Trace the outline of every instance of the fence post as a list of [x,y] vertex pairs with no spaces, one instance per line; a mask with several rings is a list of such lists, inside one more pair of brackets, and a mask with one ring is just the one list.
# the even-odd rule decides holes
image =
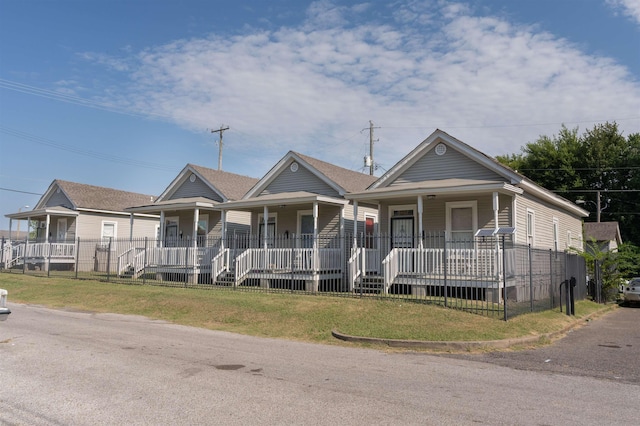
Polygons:
[[109,282],[110,278],[110,268],[111,256],[112,238],[114,237],[109,237],[108,249],[107,258],[107,266],[106,270],[107,274],[107,282]]
[[185,272],[184,287],[186,288],[188,285],[188,272],[189,268],[188,264],[189,254],[189,244],[187,244],[187,245],[185,248]]
[[444,306],[446,307],[448,306],[447,289],[447,273],[448,269],[447,254],[447,236],[445,235],[443,242],[443,264],[444,268],[443,273],[444,283],[443,287],[444,297]]
[[504,304],[504,319],[505,323],[508,319],[507,304],[507,297],[506,274],[506,263],[505,240],[505,234],[501,234],[502,244],[502,270],[503,284],[503,288],[504,296],[503,294]]
[[23,274],[26,274],[26,259],[28,251],[28,235],[26,239],[25,237],[25,243],[23,257]]
[[147,261],[148,241],[148,237],[145,237],[144,251],[143,262],[142,275],[143,273],[143,285],[147,284],[146,283],[146,271]]
[[47,277],[50,277],[50,273],[51,255],[51,247],[52,243],[50,241],[48,244],[47,263],[46,261],[47,269]]
[[76,242],[75,264],[74,269],[75,267],[75,279],[78,279],[79,260],[80,242],[80,237],[77,237]]
[[[553,292],[554,287],[553,282],[554,282],[553,277],[553,254],[551,249],[549,249],[549,264],[550,268],[549,272],[550,282],[549,280],[550,298],[550,310],[551,308],[552,310],[555,305],[554,298],[554,290]],[[560,296],[560,301],[561,299],[561,294]]]
[[291,280],[291,293],[295,292],[294,291],[294,284],[293,286],[294,280],[294,247],[296,244],[295,237],[290,240],[290,256],[291,256],[290,260]]
[[533,312],[534,310],[534,306],[533,299],[534,301],[533,282],[532,261],[532,259],[531,244],[528,244],[528,248],[529,270],[529,275],[530,297],[530,311]]

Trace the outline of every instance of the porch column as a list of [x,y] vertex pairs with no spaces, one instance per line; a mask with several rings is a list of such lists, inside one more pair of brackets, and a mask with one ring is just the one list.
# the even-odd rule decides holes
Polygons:
[[499,216],[499,196],[498,192],[493,192],[493,205],[494,221],[495,227],[493,228],[497,231],[499,228],[499,222],[498,224]]
[[12,237],[12,232],[13,234],[12,227],[12,220],[13,219],[9,218],[9,241],[11,242],[13,240]]
[[223,251],[225,248],[226,235],[227,231],[226,224],[226,210],[221,210],[221,238],[220,251]]
[[267,250],[268,246],[268,221],[269,211],[268,206],[265,205],[263,208],[263,260],[263,270],[267,269],[269,265],[268,260],[268,254]]
[[199,209],[195,207],[194,212],[193,224],[192,235],[192,258],[193,270],[192,283],[197,284],[198,282],[199,265],[198,262],[198,249],[197,251],[198,244],[197,240],[198,236],[197,233],[198,229],[199,215]]
[[199,217],[199,209],[195,207],[194,212],[193,218],[192,239],[192,244],[193,248],[197,248],[197,236]]
[[313,219],[314,223],[313,240],[313,255],[314,263],[313,267],[314,271],[317,271],[319,267],[318,250],[318,203],[316,200],[313,204]]
[[[268,206],[265,205],[263,208],[263,248],[266,250],[268,246],[268,241],[267,237],[268,231],[268,219],[269,211]],[[265,265],[266,267],[266,262]]]
[[[344,212],[345,206],[341,205],[340,209],[339,226],[340,244],[340,263],[342,269],[345,265],[345,245],[344,222]],[[343,276],[345,276],[344,273],[343,271]]]
[[163,210],[161,210],[160,215],[160,229],[159,237],[160,241],[158,242],[157,242],[159,247],[164,247],[165,231],[165,214]]
[[[496,271],[495,275],[499,281],[498,285],[500,293],[502,294],[502,291],[506,291],[503,286],[503,280],[501,279],[502,271],[501,267],[502,263],[501,258],[505,255],[503,246],[502,251],[502,256],[500,256],[500,242],[498,237],[496,235],[495,242],[495,250],[498,255],[496,259]],[[494,224],[494,229],[496,232],[499,228],[499,201],[498,192],[493,192],[492,196],[493,202]],[[499,296],[499,300],[500,298],[503,296]]]
[[354,200],[353,209],[354,230],[353,241],[353,247],[357,249],[357,233],[358,213],[358,204],[357,200]]
[[[49,242],[50,224],[50,214],[47,214],[46,219],[45,239],[46,244],[47,243]],[[30,219],[28,219],[28,223],[30,224]]]
[[423,248],[423,241],[422,237],[423,231],[423,199],[421,195],[420,194],[417,198],[417,206],[418,212],[417,210],[418,220],[418,237],[419,241],[418,248],[421,249]]
[[130,213],[130,230],[129,241],[132,242],[133,238],[133,231],[134,221],[134,217],[133,213]]

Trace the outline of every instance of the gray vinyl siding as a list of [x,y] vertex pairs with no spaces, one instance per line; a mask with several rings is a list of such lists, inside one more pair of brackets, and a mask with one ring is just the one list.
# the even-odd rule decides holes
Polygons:
[[73,203],[66,197],[62,191],[58,192],[59,188],[53,192],[53,193],[47,201],[46,199],[45,206],[49,207],[62,206],[73,210]]
[[[362,204],[358,204],[357,231],[358,235],[359,234],[365,231],[365,216],[377,216],[378,231],[380,228],[380,215],[377,206]],[[345,213],[344,211],[345,223],[344,227],[346,235],[353,235],[354,231],[354,213],[353,215],[354,208],[352,204],[345,206]]]
[[571,232],[573,240],[573,246],[577,248],[582,249],[579,238],[582,234],[582,219],[566,212],[550,204],[541,202],[537,199],[527,194],[523,194],[517,197],[517,243],[527,244],[527,214],[528,208],[534,212],[534,241],[533,246],[537,248],[554,249],[553,228],[553,220],[555,217],[558,221],[558,249],[563,250],[567,248],[567,232]]
[[196,176],[196,180],[192,183],[188,178],[175,190],[176,191],[167,198],[170,200],[180,199],[182,198],[203,197],[220,202],[223,202],[222,197],[208,186],[205,182]]
[[[307,206],[300,206],[296,208],[274,208],[269,210],[269,215],[276,214],[276,235],[280,236],[286,233],[289,235],[298,234],[298,211],[311,212],[313,208],[311,204]],[[324,205],[320,204],[318,207],[318,233],[322,235],[339,235],[340,207]],[[257,235],[259,227],[261,215],[263,214],[263,210],[257,211],[257,210],[252,213],[251,224],[252,234]]]
[[273,194],[300,191],[304,191],[334,197],[340,197],[339,193],[319,178],[313,174],[301,164],[296,172],[292,172],[288,166],[259,194],[259,196]]
[[406,170],[397,178],[388,186],[397,186],[407,183],[446,179],[468,179],[483,180],[504,181],[503,177],[452,148],[449,145],[445,154],[441,156],[436,155],[434,149],[429,151]]
[[[236,234],[240,234],[242,235],[250,233],[250,228],[251,212],[228,211],[226,215],[227,227],[227,235],[230,236]],[[217,232],[218,227],[216,227]]]
[[[73,238],[79,238],[82,240],[99,240],[102,235],[102,226],[103,222],[117,222],[115,238],[121,240],[129,239],[130,233],[130,217],[127,215],[115,215],[86,213],[82,213],[75,221],[74,233]],[[152,239],[156,238],[155,227],[159,222],[158,218],[135,217],[133,227],[133,238],[142,238],[147,237]],[[71,236],[71,228],[68,221],[69,230],[68,231],[68,240]]]
[[[446,220],[447,210],[446,203],[451,202],[477,201],[477,223],[478,229],[486,228],[491,229],[495,229],[493,206],[493,195],[489,193],[470,198],[462,196],[440,196],[434,199],[427,199],[423,197],[423,229],[425,233],[443,233],[446,229]],[[417,206],[417,200],[410,202],[385,202],[381,204],[379,222],[380,234],[390,234],[390,215],[389,211],[391,206],[406,206],[414,209],[416,217],[418,215]],[[498,221],[500,227],[512,226],[512,201],[511,197],[507,195],[499,194],[499,202]],[[416,221],[416,233],[418,228]]]

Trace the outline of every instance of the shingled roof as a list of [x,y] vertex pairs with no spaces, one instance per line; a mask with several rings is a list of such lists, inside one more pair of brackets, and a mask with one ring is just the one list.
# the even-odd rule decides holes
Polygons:
[[365,189],[378,179],[377,177],[350,170],[345,168],[292,151],[296,155],[308,163],[321,173],[326,177],[337,184],[348,192],[361,191]]
[[246,176],[219,170],[210,169],[205,167],[192,164],[186,165],[196,171],[223,195],[228,201],[238,200],[242,198],[248,190],[252,188],[258,181],[258,179]]
[[57,185],[66,195],[74,205],[75,208],[121,212],[128,207],[148,203],[156,198],[154,196],[130,192],[109,188],[55,179],[50,187]]
[[622,242],[618,222],[616,221],[612,221],[608,222],[584,222],[584,232],[586,240],[605,241],[617,241],[620,245]]

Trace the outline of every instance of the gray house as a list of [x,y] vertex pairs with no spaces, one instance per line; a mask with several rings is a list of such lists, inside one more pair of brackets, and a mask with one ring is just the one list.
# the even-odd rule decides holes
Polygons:
[[359,211],[354,210],[352,203],[344,197],[349,193],[363,190],[375,181],[375,177],[356,172],[298,153],[290,151],[239,200],[226,202],[220,206],[225,212],[242,211],[250,214],[251,237],[231,254],[222,254],[214,263],[213,280],[231,274],[235,285],[253,281],[268,287],[287,277],[287,273],[294,271],[307,291],[317,291],[320,281],[341,280],[344,272],[345,258],[349,254],[344,242],[347,234],[351,234],[368,222],[372,228],[377,220],[377,208],[364,202]]
[[[359,247],[350,261],[350,281],[356,286],[363,281],[365,274],[370,279],[377,276],[387,292],[393,286],[405,283],[414,294],[424,294],[425,286],[439,286],[445,269],[451,278],[457,275],[465,278],[470,286],[480,278],[492,281],[495,288],[494,298],[498,298],[500,282],[500,265],[503,253],[498,244],[479,246],[479,240],[487,241],[501,228],[509,233],[507,242],[560,251],[569,247],[582,248],[582,219],[589,213],[573,203],[539,186],[527,178],[441,130],[437,130],[365,190],[349,193],[344,196],[356,205],[367,203],[379,206],[379,230],[388,237],[377,242],[374,247]],[[371,259],[382,262],[378,265],[371,264]],[[431,279],[416,280],[417,276]]]
[[119,259],[118,273],[138,275],[144,266],[145,271],[160,274],[159,278],[171,280],[174,273],[189,273],[192,282],[198,282],[200,275],[210,273],[211,260],[224,245],[224,235],[248,234],[250,230],[250,217],[249,213],[224,210],[220,207],[225,203],[239,199],[256,183],[258,179],[223,171],[211,169],[188,163],[155,201],[129,207],[126,211],[135,214],[152,214],[160,218],[157,223],[158,231],[151,242],[136,241],[128,251],[122,253]]
[[[5,267],[10,267],[27,262],[33,267],[49,267],[49,263],[62,268],[71,268],[75,265],[82,265],[86,268],[94,268],[96,263],[83,257],[96,257],[96,252],[86,250],[77,254],[77,245],[79,241],[86,241],[102,248],[108,240],[150,237],[155,235],[157,217],[147,214],[132,214],[124,211],[129,206],[153,200],[153,196],[96,186],[59,180],[54,180],[35,206],[33,210],[7,214],[12,229],[13,220],[27,220],[30,238],[23,241],[12,241],[6,245],[3,255]],[[136,224],[135,231],[132,225],[135,218]],[[118,250],[114,245],[113,250]]]

